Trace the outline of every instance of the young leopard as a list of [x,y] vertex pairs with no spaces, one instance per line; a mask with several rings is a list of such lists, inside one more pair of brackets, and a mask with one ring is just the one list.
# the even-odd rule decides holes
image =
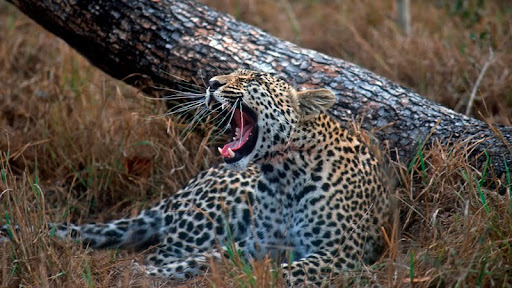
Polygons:
[[136,218],[122,219],[103,224],[67,225],[61,224],[56,227],[57,235],[64,238],[70,236],[94,248],[128,247],[142,248],[157,244],[147,258],[147,274],[174,278],[186,278],[207,270],[209,256],[219,257],[219,250],[233,242],[246,259],[260,259],[269,254],[280,265],[289,285],[319,285],[328,277],[359,266],[361,262],[370,262],[378,259],[381,248],[381,230],[388,218],[390,210],[390,198],[376,160],[365,145],[324,112],[334,104],[335,96],[327,89],[297,91],[287,83],[268,74],[244,70],[240,70],[229,75],[218,76],[211,78],[205,100],[207,105],[220,104],[230,115],[233,140],[219,150],[225,162],[201,173],[178,192],[152,208],[142,211]]

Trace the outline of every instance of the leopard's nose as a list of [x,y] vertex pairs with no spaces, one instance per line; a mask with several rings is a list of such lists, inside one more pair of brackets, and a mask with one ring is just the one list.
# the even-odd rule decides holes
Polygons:
[[209,90],[210,92],[214,92],[219,88],[225,84],[226,83],[222,83],[219,81],[214,79],[210,79],[209,82]]

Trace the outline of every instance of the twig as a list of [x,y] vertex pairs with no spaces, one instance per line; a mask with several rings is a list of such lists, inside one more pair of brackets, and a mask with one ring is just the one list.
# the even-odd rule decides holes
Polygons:
[[473,88],[466,108],[465,115],[468,116],[471,110],[473,103],[475,99],[478,88],[483,77],[486,71],[494,59],[494,55],[493,51],[491,47],[489,47],[489,56],[484,65],[477,79]]

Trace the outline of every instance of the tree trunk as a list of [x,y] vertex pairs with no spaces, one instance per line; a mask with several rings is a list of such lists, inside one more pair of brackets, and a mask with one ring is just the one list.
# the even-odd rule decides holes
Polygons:
[[475,146],[469,156],[478,169],[483,169],[488,155],[493,167],[492,172],[506,182],[506,172],[512,165],[511,149],[512,127],[496,126],[493,130],[484,122],[462,115],[432,102],[405,88],[351,63],[303,48],[269,35],[257,28],[237,21],[232,17],[190,0],[8,0],[41,25],[67,42],[105,72],[132,85],[147,88],[148,80],[157,85],[183,90],[183,82],[194,83],[203,86],[203,80],[240,67],[272,73],[299,87],[328,87],[338,96],[337,103],[329,112],[347,127],[357,117],[363,119],[363,128],[372,131],[381,144],[391,148],[390,155],[404,162],[410,161],[419,148],[437,141],[446,144],[461,141]]

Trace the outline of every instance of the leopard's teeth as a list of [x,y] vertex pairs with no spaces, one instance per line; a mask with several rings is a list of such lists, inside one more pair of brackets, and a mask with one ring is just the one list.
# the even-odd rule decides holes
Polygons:
[[238,138],[240,134],[240,129],[241,128],[237,127],[235,129],[235,134]]
[[228,105],[224,103],[221,105],[221,109],[224,110],[227,106]]
[[233,152],[231,148],[228,148],[227,150],[230,158],[234,158],[235,157],[235,153]]
[[221,155],[222,155],[222,148],[220,147],[218,147],[218,150]]

